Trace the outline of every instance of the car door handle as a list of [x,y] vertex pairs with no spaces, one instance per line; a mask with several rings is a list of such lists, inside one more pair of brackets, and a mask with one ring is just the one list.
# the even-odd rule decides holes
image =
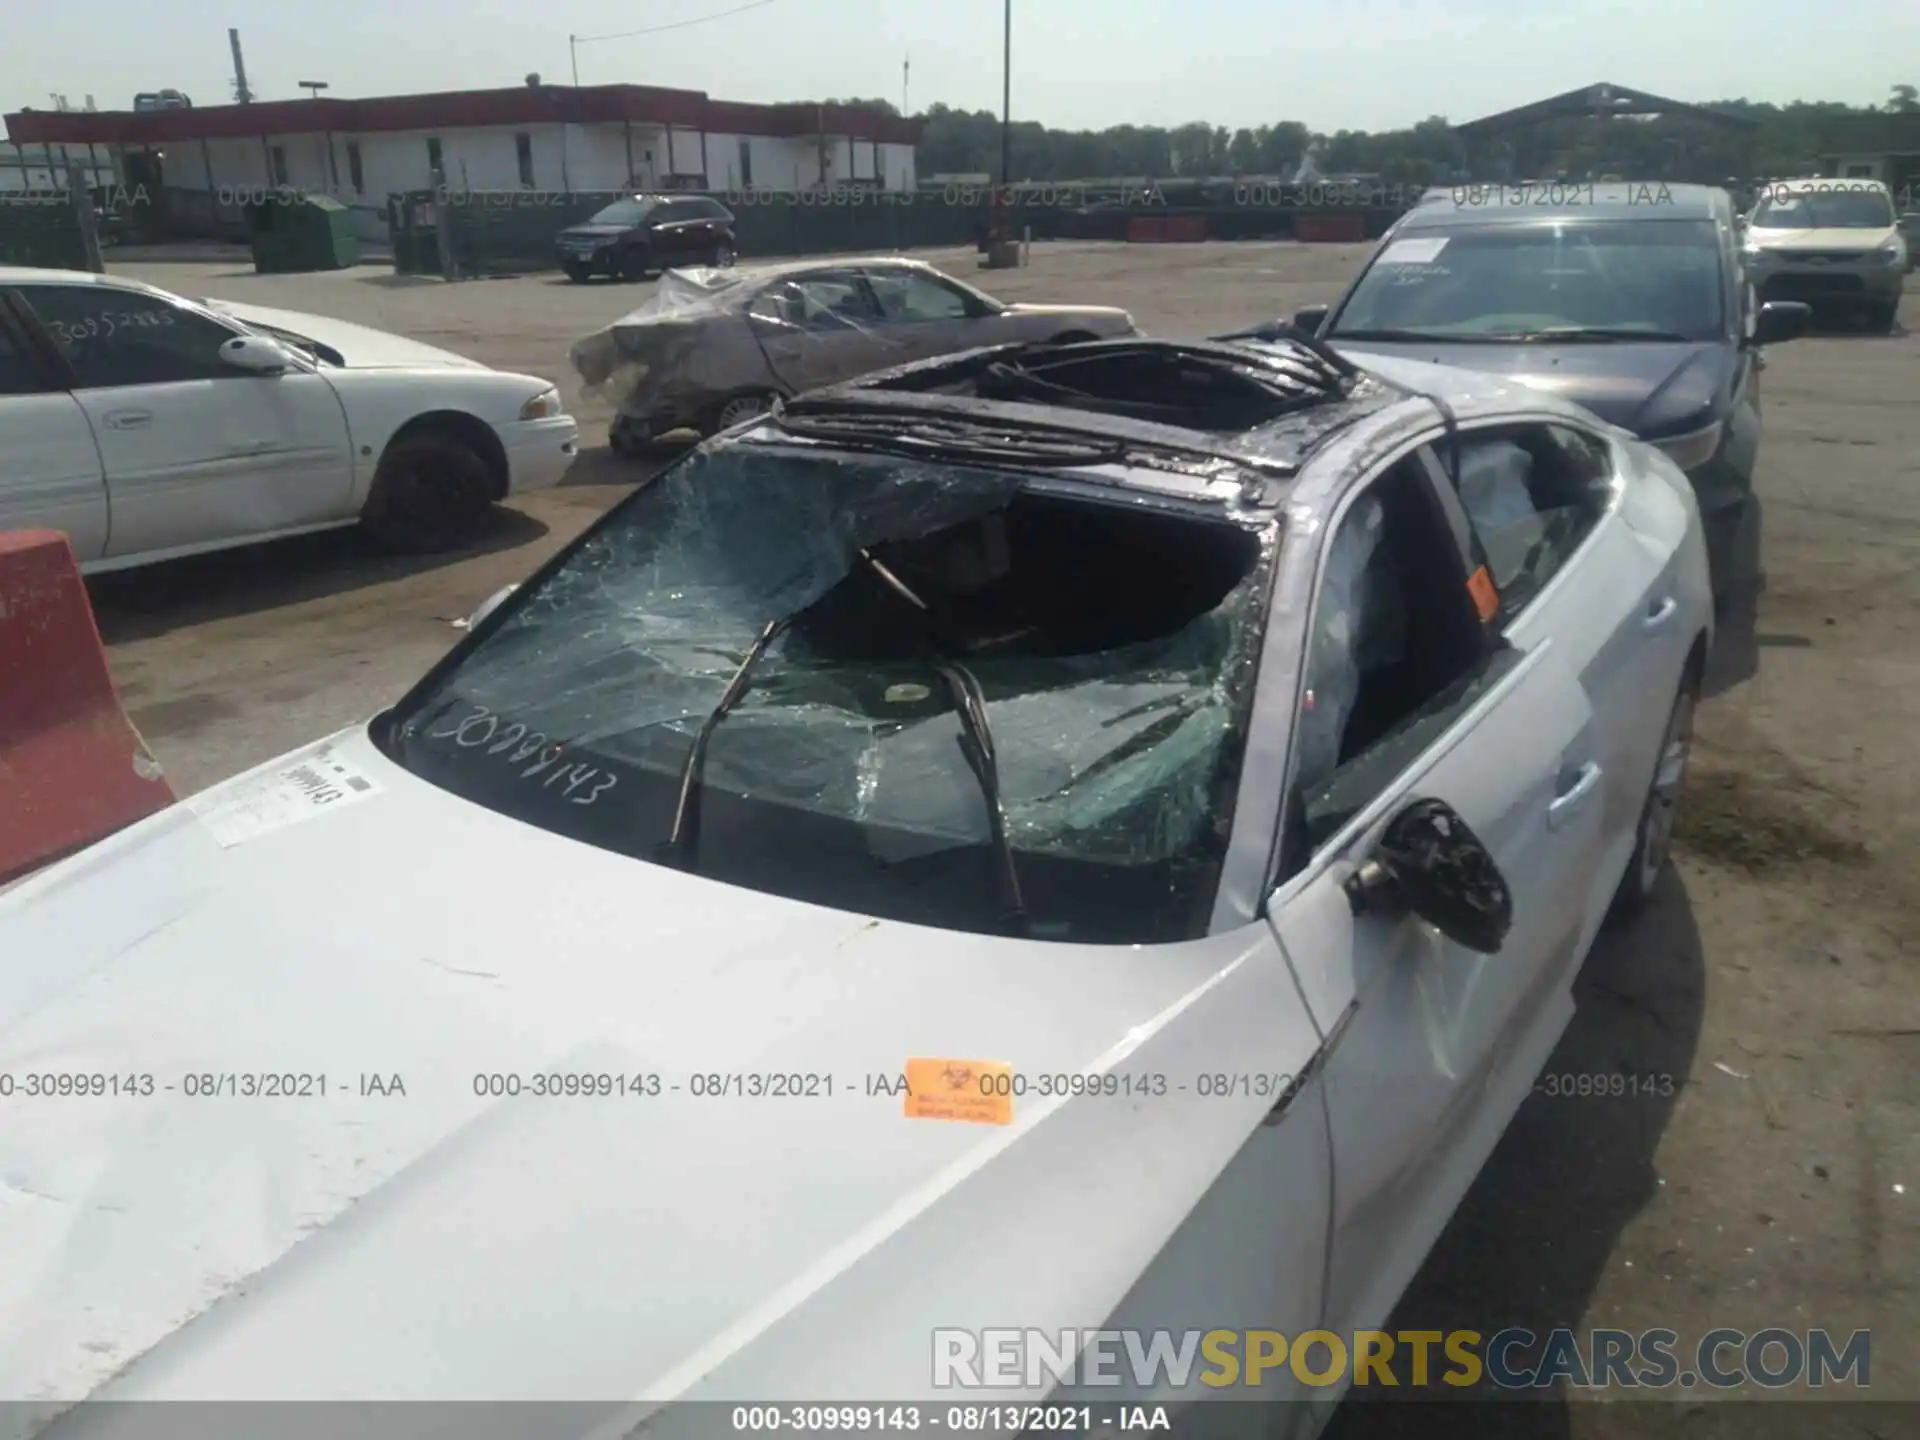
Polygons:
[[1561,772],[1556,789],[1556,797],[1548,807],[1549,829],[1556,829],[1568,821],[1597,787],[1602,775],[1602,768],[1598,763],[1589,761],[1576,769],[1569,767]]
[[1663,630],[1673,620],[1679,608],[1677,599],[1669,594],[1651,602],[1642,622],[1643,631],[1650,634]]
[[154,417],[152,411],[140,410],[119,410],[105,414],[105,423],[110,428],[122,430],[139,428],[151,423]]

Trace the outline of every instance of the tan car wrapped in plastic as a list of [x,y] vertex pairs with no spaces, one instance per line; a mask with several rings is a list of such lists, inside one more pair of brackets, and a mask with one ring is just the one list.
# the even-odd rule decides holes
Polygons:
[[895,256],[668,271],[647,303],[573,345],[570,358],[590,393],[610,397],[618,406],[609,439],[616,452],[627,453],[671,431],[689,429],[711,435],[766,411],[774,400],[897,365],[959,351],[1015,341],[1081,341],[1137,334],[1131,315],[1115,307],[1002,303],[922,262]]

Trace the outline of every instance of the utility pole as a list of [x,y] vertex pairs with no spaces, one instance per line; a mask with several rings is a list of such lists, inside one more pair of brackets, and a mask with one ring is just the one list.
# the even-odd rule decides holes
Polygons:
[[252,102],[255,97],[248,85],[238,28],[229,28],[229,38],[234,70],[234,83],[236,103],[244,105]]
[[910,53],[903,61],[902,116],[911,115],[910,102]]
[[1011,0],[1004,0],[1003,77],[1003,109],[1001,179],[1003,189],[1010,184],[1011,131],[1010,124],[1011,70]]
[[571,34],[568,37],[572,69],[572,82],[575,89],[579,87],[579,79],[577,49],[579,37]]

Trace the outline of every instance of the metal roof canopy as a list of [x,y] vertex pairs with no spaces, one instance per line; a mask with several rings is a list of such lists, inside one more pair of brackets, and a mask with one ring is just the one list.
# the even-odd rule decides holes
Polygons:
[[1699,119],[1749,133],[1760,128],[1757,120],[1644,92],[1611,83],[1602,82],[1451,127],[1463,139],[1482,139],[1551,120],[1582,117],[1603,119],[1626,116],[1674,115]]

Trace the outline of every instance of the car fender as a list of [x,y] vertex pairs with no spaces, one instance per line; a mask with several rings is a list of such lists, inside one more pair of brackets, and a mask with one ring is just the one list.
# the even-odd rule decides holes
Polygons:
[[494,429],[517,418],[522,405],[548,383],[528,375],[492,371],[362,370],[347,369],[322,371],[339,398],[347,423],[354,463],[352,506],[357,512],[367,498],[381,457],[392,438],[410,422],[432,412],[462,414]]

